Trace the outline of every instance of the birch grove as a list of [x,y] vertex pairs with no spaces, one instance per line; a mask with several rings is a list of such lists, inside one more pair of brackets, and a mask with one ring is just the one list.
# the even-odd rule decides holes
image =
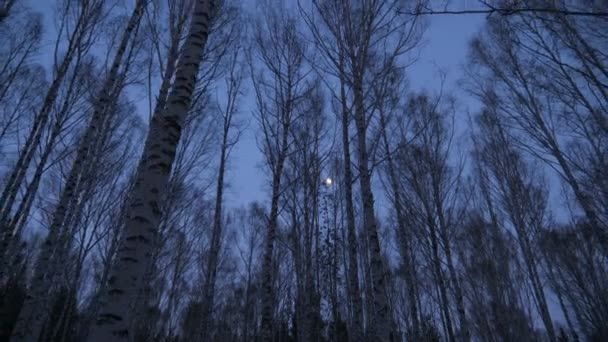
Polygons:
[[608,341],[608,8],[603,1],[536,1],[532,2],[384,0],[130,0],[0,0],[0,341],[270,341],[274,342],[517,341]]

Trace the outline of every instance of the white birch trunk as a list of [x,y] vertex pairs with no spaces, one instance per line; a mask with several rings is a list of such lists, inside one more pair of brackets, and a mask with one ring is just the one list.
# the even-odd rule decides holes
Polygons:
[[125,227],[126,231],[121,240],[116,262],[113,266],[108,283],[107,301],[102,307],[99,318],[89,333],[88,341],[129,341],[135,334],[129,324],[132,320],[131,313],[131,303],[141,288],[147,267],[148,260],[154,251],[154,243],[161,216],[160,205],[174,159],[186,115],[189,110],[204,49],[215,8],[215,0],[198,0],[195,5],[191,26],[178,63],[175,79],[165,110],[153,116],[138,173],[130,198],[129,213]]

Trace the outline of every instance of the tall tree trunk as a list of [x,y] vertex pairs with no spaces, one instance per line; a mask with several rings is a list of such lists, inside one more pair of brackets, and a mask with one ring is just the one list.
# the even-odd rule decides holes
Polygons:
[[101,311],[99,319],[92,328],[88,338],[90,342],[115,341],[127,341],[135,336],[129,324],[131,320],[131,301],[142,287],[142,283],[147,267],[148,260],[153,252],[156,235],[161,216],[160,203],[167,184],[187,112],[190,108],[196,80],[216,5],[215,0],[198,0],[195,5],[190,29],[179,60],[174,83],[164,111],[154,114],[150,125],[150,129],[138,170],[137,180],[130,196],[129,212],[116,263],[113,265],[107,291],[108,299]]
[[358,160],[359,176],[363,206],[363,220],[365,232],[368,240],[369,245],[373,300],[374,303],[373,314],[370,321],[370,338],[376,341],[382,342],[389,341],[391,316],[385,291],[386,281],[385,265],[383,263],[377,229],[376,219],[374,211],[374,199],[371,184],[371,174],[369,166],[369,160],[367,148],[367,132],[368,124],[364,104],[363,75],[356,75],[354,82],[355,112],[355,118],[358,142]]
[[448,229],[444,214],[442,201],[440,197],[439,182],[434,183],[433,195],[439,220],[439,226],[441,241],[445,251],[446,262],[454,291],[457,310],[460,322],[460,339],[464,342],[470,341],[470,333],[468,320],[466,313],[464,301],[464,297],[460,283],[454,264],[452,253],[451,243],[448,236]]
[[439,251],[439,242],[437,230],[432,218],[427,213],[427,220],[430,231],[430,235],[432,254],[432,262],[440,298],[440,306],[442,313],[445,329],[447,332],[447,339],[452,342],[456,341],[453,326],[451,315],[449,308],[449,301],[447,293],[447,285],[443,273]]
[[216,192],[216,198],[214,214],[210,251],[207,264],[207,272],[203,292],[204,298],[203,302],[202,325],[202,341],[208,340],[209,336],[210,323],[214,304],[215,285],[220,247],[220,243],[222,232],[222,210],[225,170],[225,166],[227,157],[229,126],[229,122],[224,128],[220,156],[220,160],[218,178]]
[[261,282],[262,300],[261,335],[263,341],[273,341],[273,318],[274,296],[273,253],[278,221],[279,207],[279,202],[281,195],[281,179],[288,146],[289,124],[287,123],[282,135],[282,147],[277,160],[277,165],[273,171],[272,192],[271,207],[270,214],[268,219],[267,232],[262,263],[262,278]]
[[340,92],[342,111],[341,123],[342,127],[342,137],[344,168],[344,184],[347,225],[348,253],[348,289],[349,297],[352,302],[352,312],[351,325],[349,329],[352,342],[364,342],[363,325],[363,307],[359,282],[358,249],[354,210],[352,187],[353,183],[350,154],[350,141],[349,126],[350,116],[348,111],[345,84],[345,80],[342,78],[340,85]]
[[414,282],[415,267],[411,258],[411,236],[410,231],[406,225],[406,218],[403,212],[401,195],[398,180],[394,166],[393,159],[388,138],[386,117],[382,111],[380,111],[382,137],[386,155],[387,168],[392,195],[393,206],[397,220],[397,224],[399,231],[397,235],[400,240],[401,250],[401,256],[403,260],[405,272],[405,281],[408,288],[408,297],[411,319],[411,333],[416,337],[420,336],[420,324],[419,309],[417,303],[417,286]]

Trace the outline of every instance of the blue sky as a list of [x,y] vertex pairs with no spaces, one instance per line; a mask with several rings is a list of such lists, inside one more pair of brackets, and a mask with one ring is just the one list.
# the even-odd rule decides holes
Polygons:
[[[463,124],[467,121],[466,112],[467,107],[475,106],[474,102],[459,89],[456,83],[462,76],[462,66],[467,58],[468,42],[474,33],[479,30],[484,20],[484,16],[478,15],[445,15],[426,18],[430,21],[424,36],[424,43],[418,61],[408,69],[408,76],[411,90],[417,90],[426,89],[430,91],[437,91],[440,86],[440,80],[438,74],[439,69],[447,71],[447,90],[456,94],[465,110],[459,114]],[[249,128],[241,138],[231,157],[229,174],[228,175],[229,185],[226,202],[236,206],[244,205],[255,200],[265,202],[267,198],[266,178],[260,167],[262,158],[255,141],[256,121],[251,119]],[[30,7],[44,14],[46,28],[45,32],[43,53],[40,62],[50,67],[53,46],[52,41],[55,35],[53,21],[54,1],[46,0],[24,0]],[[241,103],[241,117],[247,120],[252,117],[253,105],[251,86],[246,84],[247,96]],[[147,117],[147,100],[143,100],[138,105],[141,117]],[[140,95],[140,89],[133,92]]]
[[[475,32],[481,29],[485,16],[473,15],[451,16],[447,15],[429,18],[430,24],[424,36],[424,44],[418,61],[408,69],[408,76],[411,90],[427,89],[432,92],[439,90],[441,84],[438,74],[439,69],[448,71],[446,89],[456,94],[464,110],[457,119],[465,124],[467,119],[466,114],[467,107],[475,107],[475,103],[458,88],[456,83],[462,76],[462,65],[465,63],[468,49],[468,42]],[[254,136],[255,122],[253,120],[250,129],[242,138],[232,157],[230,174],[231,188],[228,194],[227,203],[231,202],[237,205],[245,204],[253,200],[265,201],[267,197],[265,183],[265,178],[258,166],[262,160],[256,145]],[[242,116],[251,116],[251,110],[242,105]],[[243,104],[249,104],[254,102],[244,98]]]

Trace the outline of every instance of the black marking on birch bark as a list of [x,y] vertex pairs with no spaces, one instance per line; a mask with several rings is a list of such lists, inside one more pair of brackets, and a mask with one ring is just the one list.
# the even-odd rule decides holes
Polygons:
[[210,15],[208,11],[197,11],[196,13],[195,11],[195,16],[200,16],[204,17],[208,22],[210,19]]
[[158,215],[162,214],[162,213],[158,204],[156,201],[150,201],[149,204],[150,207],[152,212],[156,215]]
[[114,324],[114,323],[123,321],[125,319],[120,315],[112,313],[102,313],[97,321],[97,325],[109,325]]
[[162,149],[164,150],[160,151],[168,157],[173,158],[175,157],[175,151],[173,151],[169,149]]
[[166,123],[166,127],[169,129],[172,129],[176,131],[180,131],[181,130],[181,126],[178,121],[179,119],[177,116],[173,115],[169,116],[168,115],[165,119]]
[[[132,220],[144,223],[150,223],[150,221],[146,218],[145,217],[140,215],[137,215],[132,217]],[[143,206],[143,203],[141,203],[137,205],[139,206]]]
[[129,333],[127,329],[121,329],[113,332],[112,333],[114,336],[125,337],[129,336]]
[[138,262],[140,261],[135,258],[129,256],[125,256],[119,259],[122,261],[129,262],[133,264],[135,264],[140,263]]
[[123,290],[115,288],[108,290],[108,294],[112,296],[117,295],[121,295],[125,292]]
[[164,174],[168,174],[170,171],[170,167],[168,163],[164,162],[160,162],[158,163],[150,166],[149,169],[152,170],[156,168],[157,168]]
[[127,241],[137,241],[148,244],[150,242],[149,239],[144,236],[144,235],[139,234],[137,235],[133,235],[126,238]]
[[167,134],[167,138],[171,145],[172,144],[178,144],[180,136],[180,131],[175,130],[175,128],[169,128]]
[[160,168],[161,167],[157,164],[159,163],[156,163],[148,165],[147,169],[151,171],[153,171]]

